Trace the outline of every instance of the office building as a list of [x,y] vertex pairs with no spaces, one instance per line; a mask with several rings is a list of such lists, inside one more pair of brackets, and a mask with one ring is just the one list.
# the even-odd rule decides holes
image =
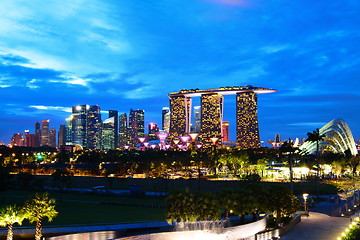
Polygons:
[[200,133],[201,125],[201,106],[195,106],[194,109],[194,118],[193,131],[191,132],[196,133]]
[[72,120],[73,116],[72,115],[68,118],[66,118],[66,124],[65,129],[66,133],[65,134],[66,138],[65,141],[65,145],[71,145],[69,146],[73,145],[72,142]]
[[157,140],[158,139],[157,135],[159,132],[159,126],[158,128],[157,124],[151,123],[149,124],[148,125],[148,136],[147,141]]
[[166,113],[167,115],[170,111],[170,108],[168,107],[163,107],[162,110],[162,130],[165,130],[166,131],[165,127],[166,128],[165,124],[166,126]]
[[65,125],[60,125],[58,132],[58,146],[59,148],[63,148],[66,144],[66,129]]
[[14,136],[11,139],[11,143],[10,141],[11,146],[23,146],[24,144],[23,133],[17,133],[12,135]]
[[127,119],[127,115],[128,114],[124,113],[119,116],[119,143],[120,147],[127,146],[129,145],[128,128]]
[[35,127],[36,143],[36,147],[40,147],[41,135],[40,123],[38,122],[35,123]]
[[29,147],[36,148],[37,146],[37,135],[35,134],[29,134],[27,131],[25,134],[25,147]]
[[229,142],[229,121],[223,121],[222,124],[222,136],[223,136],[222,138],[223,142]]
[[187,97],[186,97],[182,94],[175,95],[177,94],[175,94],[170,97],[170,131],[169,140],[172,141],[178,137],[188,133],[190,133],[190,129],[191,125],[190,123],[191,115],[191,108],[192,102],[191,98]]
[[56,131],[54,127],[52,127],[49,131],[49,147],[56,148]]
[[49,146],[49,120],[42,120],[41,123],[41,137],[40,146]]
[[138,139],[139,137],[143,137],[145,136],[144,131],[144,110],[135,110],[131,109],[130,111],[129,120],[129,138],[130,146],[135,147],[138,143]]
[[114,124],[115,130],[114,143],[115,149],[118,148],[119,148],[118,130],[118,111],[114,110],[109,110],[109,118],[114,117]]
[[83,147],[87,147],[87,117],[88,111],[90,107],[89,105],[80,105],[76,106],[72,106],[72,144],[75,145],[79,145]]
[[90,149],[101,149],[101,124],[102,124],[100,108],[98,105],[92,105],[94,106],[89,106],[87,114],[87,148]]
[[115,149],[115,140],[114,142],[115,136],[115,117],[111,117],[103,121],[102,126],[102,150],[106,150]]

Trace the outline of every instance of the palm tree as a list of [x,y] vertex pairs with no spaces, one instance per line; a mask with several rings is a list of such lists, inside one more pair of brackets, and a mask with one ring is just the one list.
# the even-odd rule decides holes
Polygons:
[[320,141],[322,141],[325,137],[326,136],[322,134],[321,135],[319,130],[318,128],[312,132],[308,132],[307,135],[308,137],[306,141],[315,142],[316,142],[316,152],[317,156],[316,160],[317,166],[317,197],[319,200],[319,153],[319,145]]
[[292,141],[291,142],[290,138],[288,142],[286,139],[279,149],[281,154],[287,154],[288,158],[289,169],[290,177],[290,188],[292,194],[293,192],[293,174],[292,167],[293,163],[292,162],[292,158],[294,153],[297,149],[294,145]]
[[20,226],[25,217],[23,210],[19,207],[15,205],[9,205],[0,210],[0,226],[6,227],[7,226],[8,227],[7,240],[12,240],[13,238],[13,225],[17,222]]
[[27,217],[31,223],[35,221],[36,221],[36,227],[35,240],[41,240],[42,234],[42,221],[44,218],[48,218],[49,223],[58,213],[55,209],[55,199],[49,199],[48,197],[48,193],[46,192],[42,194],[36,193],[34,197],[30,199],[25,202],[24,210],[27,216]]

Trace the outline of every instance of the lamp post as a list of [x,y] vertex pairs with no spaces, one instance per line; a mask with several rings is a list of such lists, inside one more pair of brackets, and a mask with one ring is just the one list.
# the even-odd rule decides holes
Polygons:
[[305,193],[303,194],[304,204],[305,214],[308,215],[307,206],[307,198],[309,194]]

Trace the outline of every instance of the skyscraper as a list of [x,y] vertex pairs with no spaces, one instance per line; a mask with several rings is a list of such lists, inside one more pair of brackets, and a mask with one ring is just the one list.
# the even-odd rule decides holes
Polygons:
[[193,132],[196,133],[200,133],[201,125],[201,107],[199,106],[195,106],[194,109],[194,117]]
[[53,148],[56,148],[56,131],[54,127],[52,127],[49,131],[49,146]]
[[25,146],[28,147],[33,147],[33,148],[37,147],[37,138],[36,134],[30,134],[26,132],[25,135]]
[[164,117],[164,129],[163,129],[165,133],[169,133],[170,127],[170,111],[166,113]]
[[114,110],[109,110],[109,118],[114,117],[114,124],[115,130],[114,143],[115,149],[119,147],[118,130],[118,111]]
[[11,139],[11,146],[23,146],[24,141],[23,137],[23,133],[17,133],[12,135],[14,136]]
[[165,118],[167,117],[165,117],[167,113],[171,112],[170,111],[169,107],[163,107],[162,110],[162,130],[165,130],[165,124],[166,126],[165,120],[166,122]]
[[158,138],[156,134],[157,133],[159,132],[159,126],[158,128],[157,124],[151,123],[149,124],[148,125],[148,139],[147,139],[148,141],[157,140]]
[[35,141],[36,147],[40,147],[41,136],[40,123],[38,122],[35,123],[35,128],[36,142]]
[[237,142],[237,146],[244,148],[260,148],[260,142],[258,125],[257,110],[257,94],[253,92],[247,92],[243,93],[236,93],[236,114]]
[[72,121],[73,117],[72,115],[68,118],[66,118],[66,132],[65,136],[66,134],[65,144],[68,145],[73,145],[72,140]]
[[145,136],[144,131],[144,110],[135,110],[131,109],[130,111],[129,120],[129,138],[130,144],[133,148],[134,147],[138,144],[138,137],[143,137]]
[[41,125],[41,137],[40,146],[49,146],[49,120],[42,120]]
[[73,106],[72,109],[72,144],[75,145],[79,145],[83,147],[87,147],[87,114],[90,107],[89,105],[79,105],[77,106]]
[[[200,141],[204,148],[210,147],[212,143],[210,138],[221,138],[222,134],[221,133],[221,129],[223,113],[223,96],[219,94],[213,93],[208,94],[201,94],[201,128],[200,132],[201,134]],[[221,145],[221,139],[217,140],[217,145]]]
[[125,146],[129,144],[128,129],[127,119],[127,115],[128,114],[124,113],[119,116],[119,143],[120,147],[121,147]]
[[66,144],[66,129],[65,125],[60,125],[58,132],[58,147],[61,148],[65,146]]
[[101,147],[101,126],[102,122],[101,119],[100,107],[97,105],[93,105],[95,106],[91,106],[88,108],[87,119],[87,147],[90,149],[100,149]]
[[102,126],[102,149],[105,150],[115,149],[115,140],[114,142],[115,136],[115,117],[111,117],[103,121]]
[[223,142],[229,142],[229,121],[223,121],[222,124],[222,133],[223,139],[222,137]]
[[174,137],[181,136],[187,133],[190,133],[191,121],[191,106],[192,102],[191,98],[185,96],[180,94],[181,95],[174,95],[170,97],[170,134],[169,139],[173,141]]

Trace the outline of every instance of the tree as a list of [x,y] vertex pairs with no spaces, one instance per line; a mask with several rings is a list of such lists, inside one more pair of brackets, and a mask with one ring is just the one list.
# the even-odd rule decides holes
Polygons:
[[270,195],[268,199],[269,201],[269,205],[270,209],[274,212],[274,216],[277,220],[279,222],[282,216],[289,216],[293,214],[299,210],[301,205],[299,199],[294,195],[286,188],[280,187],[274,187],[270,189],[269,190]]
[[258,171],[261,171],[261,177],[264,177],[264,174],[263,174],[266,168],[268,161],[266,158],[261,158],[263,159],[259,159],[257,162],[257,167]]
[[320,198],[319,193],[319,168],[320,170],[319,163],[319,153],[320,155],[319,149],[319,145],[320,141],[322,141],[325,137],[326,136],[322,134],[321,135],[319,130],[318,128],[312,132],[309,132],[307,133],[308,137],[306,141],[312,142],[316,142],[316,155],[317,173],[317,196],[318,200]]
[[298,149],[296,147],[295,148],[293,143],[289,138],[289,141],[285,140],[284,142],[279,149],[280,153],[285,154],[287,155],[288,159],[289,168],[290,178],[290,190],[292,194],[293,192],[293,174],[292,167],[293,163],[292,160],[294,152]]
[[47,218],[49,222],[59,213],[55,210],[55,199],[49,199],[48,194],[46,191],[45,193],[41,194],[37,193],[30,199],[25,202],[24,210],[27,216],[27,217],[31,223],[35,221],[36,223],[36,227],[35,240],[41,240],[42,236],[42,220],[46,218]]
[[22,209],[19,207],[15,205],[9,205],[0,210],[0,226],[7,227],[8,227],[7,240],[12,240],[13,238],[13,225],[17,222],[20,226],[25,217],[25,215]]

